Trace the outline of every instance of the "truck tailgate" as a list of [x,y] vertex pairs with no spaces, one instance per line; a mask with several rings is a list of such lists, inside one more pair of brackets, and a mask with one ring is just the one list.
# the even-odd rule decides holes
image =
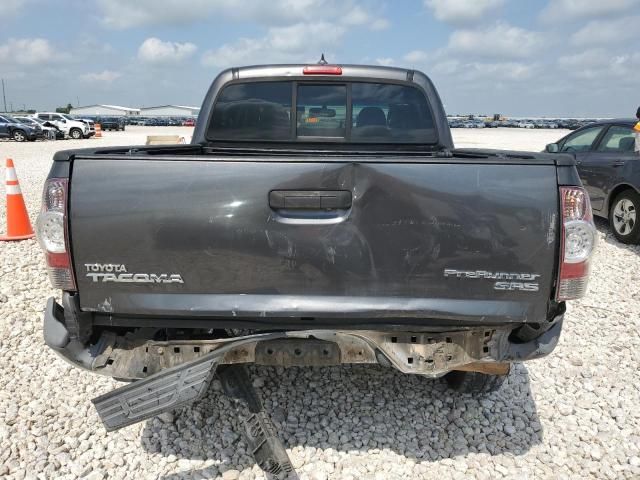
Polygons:
[[341,318],[347,326],[350,318],[408,318],[427,323],[440,320],[518,322],[544,318],[554,284],[557,252],[558,196],[555,164],[492,164],[393,160],[372,162],[328,159],[305,162],[293,159],[185,158],[179,161],[105,156],[74,159],[69,204],[71,245],[81,309],[112,314],[201,318]]

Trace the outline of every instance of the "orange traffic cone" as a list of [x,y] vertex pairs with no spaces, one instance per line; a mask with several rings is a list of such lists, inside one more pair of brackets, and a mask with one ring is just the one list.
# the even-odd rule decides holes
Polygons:
[[34,238],[34,233],[29,218],[16,174],[13,160],[8,158],[6,161],[6,191],[7,235],[0,235],[0,241],[20,240]]
[[101,125],[100,123],[96,123],[94,124],[95,134],[95,138],[102,138],[102,130]]

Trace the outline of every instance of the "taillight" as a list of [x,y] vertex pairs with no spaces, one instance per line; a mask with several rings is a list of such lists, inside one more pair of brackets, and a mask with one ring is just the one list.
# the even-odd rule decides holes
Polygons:
[[44,251],[50,280],[53,287],[69,291],[76,291],[76,286],[71,263],[68,239],[66,211],[68,187],[68,179],[53,178],[46,181],[44,189],[42,210],[38,217],[36,225],[36,234],[40,245]]
[[577,187],[560,187],[560,197],[562,222],[561,241],[561,259],[558,284],[556,292],[556,300],[561,301],[575,299],[584,296],[586,292],[589,272],[589,263],[596,244],[597,236],[592,214],[589,198],[584,189]]
[[342,68],[338,66],[322,65],[312,65],[303,67],[303,75],[342,75]]

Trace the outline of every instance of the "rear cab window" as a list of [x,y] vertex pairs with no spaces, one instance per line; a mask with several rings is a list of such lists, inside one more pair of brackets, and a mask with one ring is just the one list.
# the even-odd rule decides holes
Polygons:
[[297,88],[296,117],[296,131],[297,137],[323,137],[344,138],[346,134],[347,110],[347,85],[311,85],[299,84]]
[[208,140],[221,141],[291,142],[326,141],[359,144],[414,144],[436,145],[438,138],[431,108],[423,90],[413,85],[380,82],[264,81],[229,84],[222,89],[216,100],[207,134]]
[[210,124],[208,137],[215,139],[232,140],[276,140],[285,141],[291,139],[291,123],[292,87],[291,82],[252,82],[225,86],[219,95],[214,108],[213,118]]
[[352,139],[365,142],[418,143],[430,143],[436,140],[434,124],[430,109],[424,94],[416,88],[391,84],[369,83],[353,83],[352,88]]

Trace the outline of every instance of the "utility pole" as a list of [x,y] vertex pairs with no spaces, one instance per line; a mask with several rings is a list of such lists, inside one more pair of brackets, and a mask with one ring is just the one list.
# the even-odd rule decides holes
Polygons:
[[7,109],[6,101],[5,90],[5,86],[4,79],[2,79],[2,88],[3,94],[4,110],[6,113]]

